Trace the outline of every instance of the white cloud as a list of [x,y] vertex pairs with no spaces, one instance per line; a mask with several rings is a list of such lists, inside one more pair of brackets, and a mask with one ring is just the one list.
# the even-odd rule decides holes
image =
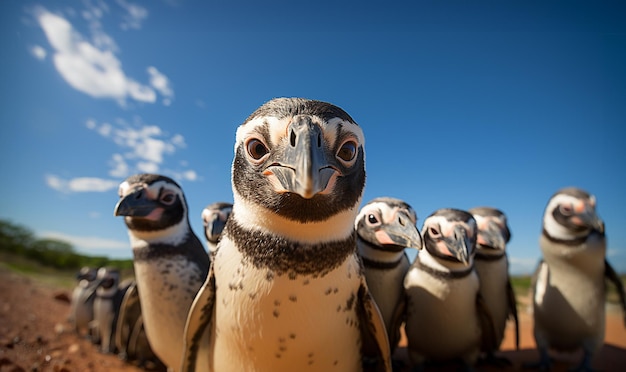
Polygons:
[[510,266],[509,270],[511,274],[516,275],[527,275],[533,273],[539,261],[539,257],[533,258],[526,258],[512,257],[508,257],[508,259]]
[[45,59],[47,55],[47,51],[42,47],[38,45],[34,45],[29,50],[32,55],[39,60],[43,60]]
[[171,103],[171,98],[175,95],[172,89],[168,78],[154,67],[150,66],[147,71],[150,76],[150,83],[152,87],[156,90],[164,97],[163,102],[164,105],[169,106]]
[[123,30],[134,29],[140,29],[143,21],[148,17],[148,13],[147,9],[139,5],[131,3],[125,0],[118,0],[117,3],[123,8],[127,11],[120,26]]
[[45,177],[47,185],[51,188],[64,193],[81,192],[105,192],[118,187],[120,181],[103,179],[94,177],[79,177],[66,180],[55,175],[48,174]]
[[130,173],[129,167],[123,156],[117,153],[113,155],[110,163],[111,167],[112,167],[108,174],[112,177],[124,178],[128,176]]
[[67,19],[57,14],[52,13],[42,7],[38,7],[35,11],[35,17],[45,34],[53,50],[52,59],[57,70],[67,83],[75,89],[96,98],[113,99],[124,105],[128,99],[149,103],[154,103],[157,99],[157,91],[164,96],[164,104],[169,105],[173,96],[173,91],[166,76],[160,73],[152,66],[148,68],[150,80],[150,85],[145,85],[126,75],[122,67],[122,63],[117,57],[118,48],[113,39],[103,31],[100,19],[108,12],[108,6],[103,2],[99,2],[95,5],[87,1],[87,9],[81,13],[84,19],[89,23],[92,39],[88,40],[74,28]]
[[128,241],[123,241],[91,236],[78,236],[56,231],[44,231],[37,234],[44,238],[61,240],[72,244],[75,247],[88,250],[103,249],[110,249],[114,250],[125,249],[130,249]]
[[[159,127],[155,125],[145,125],[139,118],[135,118],[134,123],[131,124],[122,119],[117,119],[114,124],[105,123],[99,124],[91,118],[86,121],[85,126],[106,138],[110,139],[121,148],[128,151],[121,153],[115,153],[109,163],[110,167],[109,176],[123,178],[134,172],[151,173],[159,173],[166,157],[175,154],[178,148],[186,148],[185,137],[178,133],[170,137]],[[172,173],[180,174],[180,178],[193,181],[199,178],[194,170],[186,170]],[[187,162],[182,162],[182,166],[187,168]]]

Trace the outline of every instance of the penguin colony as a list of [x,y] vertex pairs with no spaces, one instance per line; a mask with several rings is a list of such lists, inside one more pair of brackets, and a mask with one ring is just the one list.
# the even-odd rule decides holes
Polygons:
[[[134,257],[135,282],[119,285],[119,273],[108,267],[81,271],[72,300],[71,318],[78,333],[87,335],[100,344],[103,352],[119,352],[123,358],[159,359],[172,371],[390,371],[404,369],[422,370],[454,362],[471,371],[479,361],[501,366],[510,362],[497,356],[508,320],[512,320],[519,347],[517,307],[509,276],[506,246],[512,235],[504,212],[487,206],[466,210],[444,208],[433,212],[418,230],[416,212],[407,202],[391,197],[379,197],[360,206],[365,183],[365,137],[362,129],[346,111],[329,103],[297,98],[281,98],[268,101],[254,112],[237,128],[231,177],[234,203],[211,203],[201,213],[208,252],[189,225],[187,202],[182,189],[173,179],[157,174],[136,174],[122,182],[114,215],[124,217]],[[577,188],[564,188],[552,196],[545,210],[540,241],[542,257],[532,281],[534,332],[540,361],[527,367],[550,368],[550,350],[584,352],[578,369],[588,370],[604,338],[606,279],[615,283],[626,314],[626,301],[621,281],[606,259],[605,225],[597,214],[595,197]],[[401,329],[405,329],[410,366],[403,366],[391,357],[399,342]],[[419,251],[411,263],[406,253],[407,247]]]

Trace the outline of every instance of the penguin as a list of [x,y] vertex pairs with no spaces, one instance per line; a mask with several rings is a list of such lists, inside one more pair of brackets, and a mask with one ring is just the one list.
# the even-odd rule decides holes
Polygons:
[[422,238],[416,225],[417,215],[409,204],[399,199],[388,197],[379,197],[370,201],[362,207],[355,221],[355,227],[357,234],[357,246],[359,254],[363,262],[365,278],[370,291],[382,315],[387,332],[392,355],[401,337],[400,328],[404,320],[405,296],[403,282],[410,265],[409,259],[404,249],[410,247],[418,250],[422,248]]
[[499,349],[504,336],[508,318],[514,320],[515,334],[515,345],[519,350],[519,325],[515,293],[514,293],[509,274],[508,258],[506,252],[506,245],[510,240],[511,234],[506,215],[500,210],[490,207],[477,207],[469,210],[476,221],[478,230],[474,265],[480,281],[480,293],[483,298],[492,317],[496,333],[494,349],[483,348],[482,352],[486,354],[486,362],[498,364],[511,364],[507,358],[497,358],[494,353]]
[[128,362],[137,361],[138,365],[147,367],[150,362],[155,366],[160,364],[160,362],[149,345],[143,324],[143,320],[141,312],[141,306],[136,281],[133,280],[126,291],[121,304],[115,334],[116,346],[120,359]]
[[156,174],[138,174],[129,177],[120,184],[119,191],[120,199],[114,209],[114,215],[123,216],[128,231],[133,253],[133,264],[142,311],[143,322],[149,342],[154,352],[167,367],[175,371],[181,366],[183,335],[186,318],[194,298],[207,276],[210,261],[207,253],[202,244],[191,228],[188,217],[188,207],[182,188],[171,178]]
[[75,275],[78,282],[72,293],[69,319],[74,328],[75,332],[80,335],[84,335],[89,338],[92,338],[89,325],[94,318],[93,311],[93,305],[97,286],[96,284],[97,268],[89,267],[85,266]]
[[208,279],[198,294],[187,320],[184,371],[194,370],[199,339],[208,330],[211,371],[294,371],[302,369],[314,371],[358,371],[362,370],[391,371],[390,352],[383,321],[368,289],[356,247],[355,220],[365,183],[365,156],[363,131],[343,109],[326,102],[297,98],[278,98],[267,102],[250,115],[237,130],[231,177],[234,199],[233,208],[217,249]]
[[96,282],[97,282],[96,296],[93,304],[94,320],[97,327],[100,338],[100,351],[104,353],[113,353],[116,351],[115,344],[115,331],[120,307],[124,293],[124,289],[120,288],[120,273],[117,268],[109,267],[103,267],[98,269]]
[[214,255],[223,230],[227,220],[232,210],[232,203],[222,202],[217,202],[206,206],[203,210],[201,215],[203,223],[205,236],[207,243],[209,253],[212,257]]
[[422,230],[424,247],[415,258],[405,278],[404,285],[407,297],[407,309],[405,329],[407,334],[409,358],[415,370],[423,369],[425,362],[449,362],[458,360],[462,361],[466,369],[471,370],[477,361],[482,343],[496,338],[492,320],[479,291],[479,280],[473,265],[477,235],[476,221],[469,212],[449,208],[436,211],[425,220]]
[[583,350],[583,357],[577,370],[591,370],[593,358],[603,344],[605,332],[606,279],[613,281],[618,289],[623,309],[626,315],[626,303],[622,284],[606,258],[606,242],[604,222],[596,212],[596,197],[581,188],[569,187],[557,191],[549,200],[544,211],[542,232],[538,242],[543,255],[532,279],[532,295],[534,327],[533,332],[540,356],[538,368],[549,369],[551,364],[548,350],[569,351]]

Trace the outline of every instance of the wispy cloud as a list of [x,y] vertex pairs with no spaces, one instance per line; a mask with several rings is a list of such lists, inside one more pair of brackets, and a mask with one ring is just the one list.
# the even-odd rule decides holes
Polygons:
[[119,185],[119,181],[115,180],[92,177],[80,177],[69,179],[65,179],[56,175],[48,174],[45,177],[46,184],[53,189],[63,193],[88,192],[105,192],[117,188]]
[[[184,136],[180,134],[168,135],[158,126],[143,123],[139,117],[135,117],[132,123],[120,118],[116,119],[113,124],[105,122],[99,124],[93,119],[87,120],[85,124],[87,128],[112,141],[120,147],[123,153],[114,153],[109,163],[111,167],[109,175],[113,177],[125,177],[134,172],[153,173],[161,173],[161,167],[165,162],[166,157],[175,154],[177,150],[186,147]],[[187,169],[170,171],[169,172],[178,175],[183,179],[193,181],[197,179],[197,175],[195,171]]]
[[527,275],[533,273],[537,265],[539,258],[529,258],[509,257],[508,259],[510,266],[509,272],[514,275]]
[[84,250],[103,250],[101,249],[119,250],[123,249],[130,250],[128,241],[123,241],[91,236],[78,236],[56,231],[43,231],[38,234],[40,237],[65,241],[78,248],[82,248]]
[[[83,19],[88,22],[91,35],[90,40],[79,32],[66,18],[59,14],[53,13],[42,7],[37,7],[34,12],[35,18],[39,25],[43,30],[48,41],[53,50],[51,58],[56,69],[66,82],[75,89],[96,98],[114,99],[124,106],[129,99],[140,102],[153,103],[157,101],[157,93],[162,94],[164,105],[169,105],[173,97],[173,91],[167,77],[152,66],[147,68],[150,84],[143,84],[126,75],[118,58],[119,48],[113,39],[104,31],[101,20],[109,11],[108,6],[103,2],[92,3],[86,1],[87,7],[80,13]],[[137,28],[139,19],[144,20],[147,16],[147,11],[142,12],[140,7],[124,1],[118,2],[127,10],[130,18],[134,20],[133,28]]]
[[32,55],[37,59],[39,60],[43,60],[45,59],[47,55],[47,51],[42,47],[38,45],[35,45],[31,47],[30,46],[29,50]]
[[148,17],[148,10],[142,6],[129,2],[125,0],[118,0],[117,2],[122,8],[126,10],[126,14],[123,16],[123,20],[120,26],[123,30],[134,29],[140,29],[144,20]]

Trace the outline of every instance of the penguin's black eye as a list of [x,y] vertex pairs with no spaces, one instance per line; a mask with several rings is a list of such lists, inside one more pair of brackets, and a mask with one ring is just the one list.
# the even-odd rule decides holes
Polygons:
[[374,215],[373,214],[369,214],[367,217],[368,222],[373,225],[378,224],[379,222],[378,218]]
[[355,158],[357,151],[357,145],[355,141],[351,140],[346,142],[340,147],[340,148],[337,154],[337,157],[346,162],[350,162],[351,161]]
[[269,151],[263,142],[255,138],[251,138],[247,143],[246,148],[249,155],[255,160],[259,160],[265,156]]
[[175,199],[175,194],[170,192],[165,192],[160,198],[160,200],[163,204],[170,205],[174,203]]

